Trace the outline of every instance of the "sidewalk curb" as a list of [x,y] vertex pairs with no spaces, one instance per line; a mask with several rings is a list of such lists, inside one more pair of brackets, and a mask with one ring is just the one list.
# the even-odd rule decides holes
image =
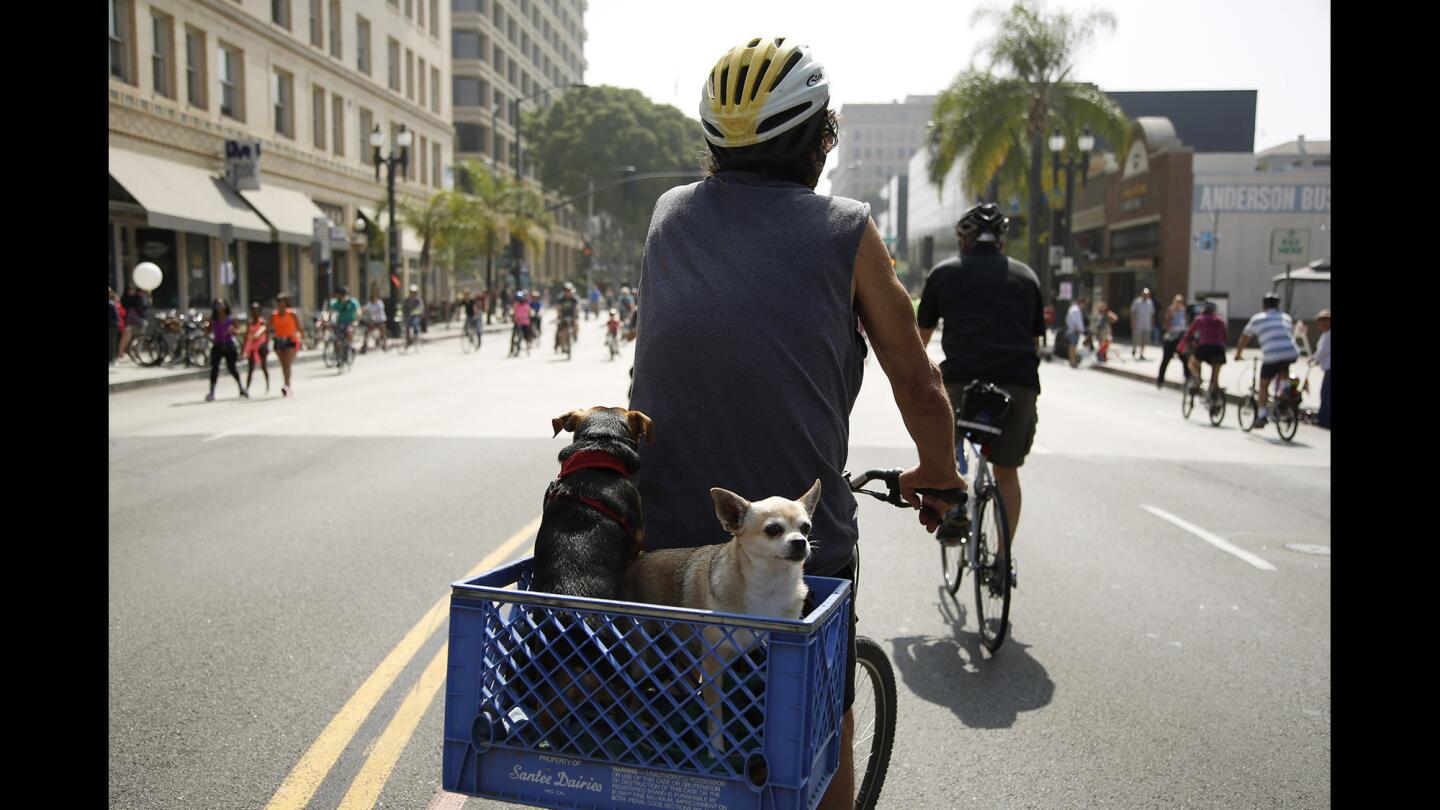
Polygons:
[[[1135,372],[1103,364],[1096,364],[1090,367],[1094,370],[1143,382],[1154,386],[1155,378],[1149,375]],[[1229,404],[1237,406],[1241,403],[1242,399],[1239,395],[1226,391],[1224,395]],[[1166,379],[1163,383],[1164,387],[1177,391],[1182,389],[1182,383]]]
[[[197,369],[192,372],[187,372],[109,383],[109,394],[149,386],[208,379],[209,369]],[[426,341],[431,342],[457,338],[462,334],[459,329],[447,330],[445,334],[426,333]],[[319,352],[295,358],[294,363],[308,363],[323,360]],[[496,328],[493,324],[484,328],[483,333],[509,332],[509,328]]]

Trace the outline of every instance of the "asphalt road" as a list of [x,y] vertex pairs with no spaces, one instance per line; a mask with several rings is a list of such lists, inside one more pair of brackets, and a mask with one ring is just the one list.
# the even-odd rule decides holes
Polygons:
[[[482,808],[502,805],[439,792],[444,665],[430,666],[447,640],[445,613],[431,611],[465,572],[527,555],[543,492],[567,439],[546,437],[550,418],[580,405],[624,404],[630,353],[609,362],[592,321],[568,363],[543,350],[512,360],[492,335],[478,355],[462,355],[456,341],[438,342],[416,356],[368,355],[343,377],[314,364],[296,368],[297,398],[280,399],[277,368],[271,396],[241,401],[223,379],[215,403],[204,403],[205,383],[165,385],[110,396],[110,805],[117,808],[284,807],[301,783],[312,807]],[[939,590],[938,552],[911,515],[867,499],[862,504],[861,632],[880,640],[895,662],[900,688],[899,734],[882,802],[885,807],[1316,807],[1330,804],[1330,557],[1287,550],[1286,544],[1330,545],[1330,435],[1305,424],[1291,445],[1269,430],[1255,434],[1181,419],[1177,394],[1101,373],[1044,365],[1037,445],[1022,471],[1024,514],[1016,546],[1019,574],[1010,638],[994,657],[979,646],[968,582],[958,604]],[[853,417],[851,468],[905,466],[915,458],[882,374],[873,361]]]

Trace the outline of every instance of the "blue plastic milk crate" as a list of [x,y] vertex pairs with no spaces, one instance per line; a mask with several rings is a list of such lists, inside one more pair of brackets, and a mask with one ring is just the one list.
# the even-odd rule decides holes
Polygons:
[[[530,592],[532,560],[528,558],[452,585],[442,784],[447,791],[549,808],[675,808],[679,810],[813,810],[839,764],[839,730],[846,675],[846,638],[852,598],[848,580],[805,576],[815,608],[798,621]],[[713,679],[702,675],[708,652],[730,644],[745,650]],[[718,723],[710,706],[720,706]]]

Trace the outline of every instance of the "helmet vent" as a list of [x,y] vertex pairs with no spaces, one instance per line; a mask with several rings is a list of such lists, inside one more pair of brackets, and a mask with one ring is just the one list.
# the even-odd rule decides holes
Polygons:
[[701,123],[705,130],[714,137],[723,139],[724,137],[722,133],[707,121],[702,120]]
[[781,82],[800,61],[802,54],[800,50],[796,50],[787,60],[779,73],[772,82],[768,91],[773,91],[776,86]]
[[733,104],[737,105],[741,102],[743,94],[743,89],[749,69],[749,64],[741,66],[737,80],[734,85]]
[[760,38],[755,38],[748,42],[746,47],[753,48],[757,46],[761,42]]
[[756,131],[758,135],[769,131],[801,115],[810,109],[813,103],[808,101],[802,105],[798,105],[768,117],[761,121]]
[[772,61],[767,58],[762,64],[758,73],[750,94],[750,100],[754,101],[769,69]]
[[724,104],[727,97],[728,77],[729,69],[728,66],[721,70],[720,79],[720,89],[719,98],[721,99],[721,103]]

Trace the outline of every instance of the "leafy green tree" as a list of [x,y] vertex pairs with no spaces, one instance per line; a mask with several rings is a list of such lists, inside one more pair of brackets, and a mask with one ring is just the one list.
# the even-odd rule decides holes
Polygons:
[[543,250],[545,234],[551,229],[552,221],[539,194],[530,186],[507,175],[494,173],[486,166],[472,159],[461,161],[457,175],[459,190],[448,199],[450,225],[444,236],[446,246],[462,254],[471,251],[486,259],[486,285],[492,289],[496,288],[493,270],[494,260],[503,250],[511,236],[540,256]]
[[413,231],[422,242],[420,260],[420,283],[422,300],[427,300],[432,258],[432,248],[443,242],[454,227],[453,208],[451,200],[455,193],[441,190],[423,199],[405,198],[397,199],[397,217],[400,223]]
[[[599,187],[621,180],[623,167],[634,167],[636,173],[697,171],[704,144],[699,124],[672,106],[655,104],[637,90],[607,86],[593,86],[569,92],[542,110],[526,114],[524,122],[525,161],[538,167],[538,175],[546,189],[568,198],[587,192],[592,181]],[[634,181],[594,196],[594,211],[608,216],[613,227],[620,229],[637,256],[657,197],[684,179],[654,178]],[[585,200],[574,204],[582,216],[587,210]]]
[[1048,233],[1050,216],[1045,202],[1047,187],[1043,163],[1048,153],[1047,138],[1058,127],[1072,149],[1085,126],[1123,150],[1129,133],[1128,120],[1118,105],[1093,86],[1071,80],[1079,51],[1092,40],[1099,26],[1114,29],[1117,20],[1111,11],[1094,11],[1078,18],[1065,11],[1046,14],[1038,0],[1019,0],[1010,6],[977,9],[971,23],[993,19],[998,29],[976,52],[989,60],[984,71],[973,66],[962,72],[938,97],[927,138],[931,156],[927,167],[930,181],[938,187],[957,160],[962,161],[965,188],[960,190],[969,197],[990,186],[991,198],[1010,190],[1027,199],[1025,230],[1028,244],[1025,260],[1039,270],[1047,302],[1052,297],[1048,261],[1041,254],[1042,236]]

